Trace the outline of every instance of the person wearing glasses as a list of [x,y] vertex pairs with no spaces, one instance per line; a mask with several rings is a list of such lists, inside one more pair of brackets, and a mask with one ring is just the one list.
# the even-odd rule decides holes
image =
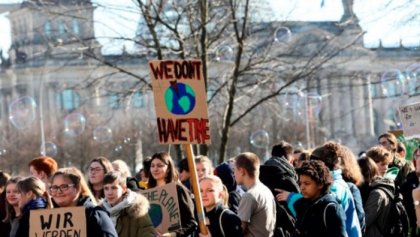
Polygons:
[[391,152],[392,160],[388,167],[389,168],[394,168],[398,169],[398,173],[395,179],[395,183],[397,191],[398,193],[401,186],[406,180],[408,173],[409,173],[415,170],[414,169],[413,165],[405,160],[405,157],[401,157],[398,153],[398,142],[399,142],[395,135],[391,133],[383,133],[385,134],[381,134],[378,138],[379,145],[383,146],[386,149],[390,152]]
[[111,220],[107,212],[101,207],[96,205],[96,201],[86,182],[82,173],[76,167],[60,168],[51,178],[51,185],[49,189],[50,193],[55,205],[55,208],[61,208],[81,206],[85,206],[85,211],[87,231],[87,236],[116,237],[118,236]]
[[44,182],[38,178],[34,177],[28,177],[21,180],[17,183],[17,187],[18,191],[20,197],[18,205],[21,211],[21,215],[17,218],[19,219],[18,224],[15,235],[10,234],[10,237],[29,237],[30,210],[51,208],[52,204],[47,191],[46,186]]
[[105,199],[101,204],[110,214],[111,219],[118,233],[119,237],[156,237],[155,229],[148,213],[149,207],[149,201],[144,196],[133,191],[127,187],[126,176],[117,171],[111,171],[106,174],[104,178],[104,187]]
[[98,157],[91,160],[89,165],[88,172],[88,181],[89,187],[95,198],[96,202],[100,202],[104,197],[103,184],[103,179],[106,173],[113,170],[113,168],[112,164],[107,158],[103,157]]
[[197,230],[197,223],[194,217],[194,204],[192,200],[191,194],[188,189],[181,184],[178,180],[178,173],[173,161],[171,157],[168,153],[164,152],[160,152],[153,155],[152,154],[150,170],[151,176],[149,177],[148,188],[161,187],[169,183],[175,183],[176,185],[179,207],[180,212],[181,228],[173,232],[167,233],[157,233],[157,236],[173,236],[182,237],[193,236]]

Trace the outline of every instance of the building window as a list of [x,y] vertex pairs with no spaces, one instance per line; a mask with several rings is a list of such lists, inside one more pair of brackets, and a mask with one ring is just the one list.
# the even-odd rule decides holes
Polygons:
[[109,105],[112,109],[116,109],[120,108],[120,99],[118,95],[119,94],[113,94],[108,97],[109,99]]
[[80,28],[79,23],[77,19],[73,19],[72,22],[72,26],[73,32],[75,35],[79,35],[80,33]]
[[144,106],[144,97],[143,93],[138,91],[139,92],[134,93],[132,99],[132,104],[134,108],[143,108]]
[[65,110],[70,111],[75,109],[79,107],[80,105],[80,95],[76,92],[70,89],[67,89],[58,94],[57,99],[61,110]]
[[65,24],[63,20],[60,20],[58,24],[58,29],[59,35],[64,35],[66,31],[65,26]]
[[47,37],[51,36],[51,25],[50,21],[46,21],[44,25],[44,32]]

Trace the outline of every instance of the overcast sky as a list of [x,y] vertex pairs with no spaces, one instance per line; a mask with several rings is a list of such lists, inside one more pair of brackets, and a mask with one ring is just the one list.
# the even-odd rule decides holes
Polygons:
[[[420,43],[420,20],[409,20],[412,16],[420,15],[420,0],[355,0],[354,10],[360,21],[359,23],[366,32],[364,38],[364,42],[367,47],[377,47],[380,38],[384,47],[392,47],[399,46],[401,40],[404,46],[418,46]],[[109,53],[117,53],[121,48],[121,42],[109,41],[108,37],[119,36],[133,37],[139,17],[133,10],[131,0],[97,0],[96,2],[99,6],[95,12],[95,34],[104,46],[103,50]],[[276,20],[325,21],[339,21],[343,13],[342,0],[264,0],[271,3],[270,7],[265,6],[264,9],[271,9],[278,15]],[[10,45],[10,26],[6,17],[7,13],[0,14],[0,48],[8,49]],[[21,1],[4,0],[0,0],[0,3],[20,2]],[[101,8],[102,5],[107,8]]]

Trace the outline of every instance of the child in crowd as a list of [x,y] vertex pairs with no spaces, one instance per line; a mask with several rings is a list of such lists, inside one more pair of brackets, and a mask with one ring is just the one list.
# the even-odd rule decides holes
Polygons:
[[[216,176],[212,175],[208,175],[201,179],[200,180],[200,189],[207,219],[206,221],[208,230],[212,236],[232,236],[239,237],[243,236],[241,225],[241,221],[237,215],[232,211],[228,209],[223,204],[223,196],[227,194],[225,194],[223,188],[223,184],[220,178]],[[201,237],[205,235],[200,234]]]
[[332,177],[328,168],[320,161],[313,160],[303,162],[301,168],[297,169],[299,177],[300,188],[303,198],[298,200],[294,204],[297,219],[295,237],[312,236],[337,237],[342,236],[342,237],[346,236],[345,215],[344,211],[334,196],[329,193],[329,189],[333,181]]

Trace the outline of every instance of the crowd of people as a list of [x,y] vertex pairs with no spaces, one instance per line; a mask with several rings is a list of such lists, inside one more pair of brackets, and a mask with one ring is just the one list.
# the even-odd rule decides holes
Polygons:
[[[359,237],[418,236],[416,212],[420,213],[420,192],[418,188],[420,172],[420,148],[415,148],[412,161],[405,159],[405,148],[392,133],[384,133],[378,137],[378,144],[361,153],[357,156],[345,145],[330,141],[312,150],[299,150],[283,140],[273,146],[270,158],[263,163],[256,154],[249,152],[242,153],[216,166],[207,156],[195,156],[195,163],[207,231],[200,231],[197,211],[195,207],[188,163],[186,158],[176,164],[168,152],[158,152],[143,161],[143,168],[133,177],[125,161],[119,160],[111,161],[103,156],[90,160],[86,177],[77,167],[59,167],[53,158],[46,156],[36,157],[28,163],[28,177],[11,176],[4,172],[0,172],[0,237],[29,237],[31,210],[57,208],[84,207],[85,211],[87,236],[128,237],[145,236],[209,237],[230,236],[279,237],[296,236]],[[149,215],[150,203],[140,191],[164,186],[168,184],[175,185],[180,213],[180,227],[164,233],[159,232]]]

